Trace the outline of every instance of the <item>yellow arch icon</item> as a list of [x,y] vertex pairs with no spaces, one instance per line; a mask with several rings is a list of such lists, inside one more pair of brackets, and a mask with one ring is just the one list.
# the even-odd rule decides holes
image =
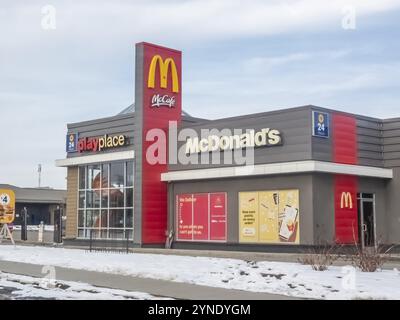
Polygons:
[[160,75],[160,87],[166,89],[168,82],[168,74],[169,68],[171,65],[172,79],[172,90],[175,94],[179,92],[179,87],[178,74],[175,62],[172,58],[167,58],[164,62],[160,55],[156,55],[152,58],[149,69],[148,82],[148,88],[155,88],[155,73],[157,64],[159,65]]
[[353,201],[352,196],[350,192],[342,192],[341,197],[341,208],[348,208],[353,209]]

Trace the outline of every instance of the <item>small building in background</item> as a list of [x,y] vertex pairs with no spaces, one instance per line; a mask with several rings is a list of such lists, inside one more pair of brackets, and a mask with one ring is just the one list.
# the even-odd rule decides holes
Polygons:
[[53,189],[48,187],[36,188],[25,188],[7,184],[0,184],[0,189],[10,189],[14,191],[16,196],[16,217],[13,225],[21,225],[21,213],[24,207],[26,206],[28,214],[27,225],[39,225],[42,220],[45,225],[54,225],[54,212],[60,207],[64,213],[65,212],[67,195],[66,190]]

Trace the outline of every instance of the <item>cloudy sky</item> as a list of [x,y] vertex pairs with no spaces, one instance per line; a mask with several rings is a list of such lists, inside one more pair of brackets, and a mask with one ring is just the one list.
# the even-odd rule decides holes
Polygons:
[[195,117],[218,118],[310,104],[381,117],[400,116],[400,55],[399,0],[332,0],[328,1],[312,0],[225,0],[125,1],[121,0],[37,1],[0,0],[0,182],[24,186],[37,186],[37,164],[43,164],[43,185],[60,188],[65,187],[65,169],[54,167],[54,160],[65,157],[65,136],[67,123],[114,115],[134,101],[134,43],[143,41],[152,42],[183,50],[183,108]]

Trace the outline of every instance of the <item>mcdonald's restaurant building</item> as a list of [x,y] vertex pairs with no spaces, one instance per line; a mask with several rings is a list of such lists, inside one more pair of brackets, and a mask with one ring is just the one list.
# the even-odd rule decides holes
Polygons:
[[[135,246],[163,247],[168,243],[174,248],[277,251],[293,250],[326,242],[352,245],[358,243],[366,247],[381,244],[400,244],[400,119],[380,119],[337,111],[311,105],[215,120],[194,118],[182,110],[181,52],[147,43],[136,44],[135,103],[116,116],[69,124],[66,139],[67,158],[55,161],[58,166],[67,168],[67,219],[65,242],[85,243],[92,237],[104,239],[128,239]],[[251,153],[250,162],[237,161],[248,149]],[[167,144],[159,144],[161,136],[155,137],[160,130],[169,139]]]

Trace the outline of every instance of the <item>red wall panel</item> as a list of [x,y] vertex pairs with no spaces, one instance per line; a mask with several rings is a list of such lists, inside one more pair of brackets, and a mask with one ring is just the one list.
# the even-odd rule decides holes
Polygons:
[[356,123],[356,119],[351,116],[339,114],[333,114],[333,161],[337,163],[348,164],[357,164],[358,160],[357,151],[357,142]]
[[335,237],[337,243],[346,244],[353,244],[354,242],[358,242],[358,213],[357,200],[358,182],[358,178],[354,176],[336,175],[334,179],[335,187]]
[[[335,224],[335,237],[337,243],[346,244],[351,244],[358,241],[358,210],[357,205],[358,177],[349,175],[335,175],[334,180]],[[333,114],[333,161],[337,163],[354,165],[358,163],[357,133],[356,120],[353,116],[338,114]]]

